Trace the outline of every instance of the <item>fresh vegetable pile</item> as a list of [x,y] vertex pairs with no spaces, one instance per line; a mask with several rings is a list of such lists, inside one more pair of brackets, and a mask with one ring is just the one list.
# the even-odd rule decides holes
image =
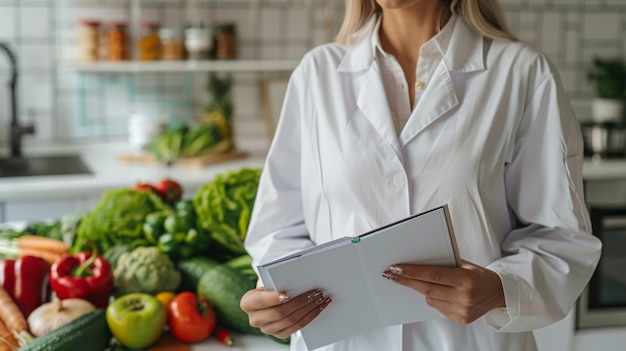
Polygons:
[[212,336],[227,347],[237,342],[232,333],[264,335],[259,329],[249,326],[246,314],[239,308],[239,301],[245,292],[255,287],[257,278],[243,245],[258,185],[261,170],[246,168],[219,175],[200,189],[192,198],[183,199],[183,187],[173,179],[164,179],[155,184],[141,182],[130,188],[107,190],[91,212],[72,213],[56,221],[29,223],[24,229],[0,230],[0,313],[0,351],[28,350],[32,351],[149,349],[174,343],[197,343]]

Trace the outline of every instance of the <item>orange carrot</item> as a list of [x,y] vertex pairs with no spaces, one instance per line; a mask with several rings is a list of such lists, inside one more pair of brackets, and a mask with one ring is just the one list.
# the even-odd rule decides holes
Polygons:
[[19,344],[11,332],[4,323],[0,319],[0,351],[15,351],[19,348]]
[[28,341],[33,336],[29,333],[27,321],[17,305],[3,287],[0,286],[0,319],[23,347]]
[[28,330],[28,326],[27,322],[16,303],[12,299],[3,287],[0,287],[0,318],[4,323],[9,330],[18,332],[26,331]]
[[32,250],[54,252],[52,253],[63,254],[69,252],[69,248],[67,244],[60,240],[34,235],[24,235],[19,238],[17,244],[18,248],[22,250]]
[[64,255],[47,251],[28,249],[21,249],[19,253],[19,257],[30,256],[34,256],[43,258],[46,261],[51,264],[52,264],[58,259]]

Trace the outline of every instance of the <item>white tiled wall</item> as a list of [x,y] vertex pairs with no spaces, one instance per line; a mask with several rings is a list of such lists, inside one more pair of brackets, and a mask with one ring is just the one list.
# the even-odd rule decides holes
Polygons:
[[[62,63],[76,58],[76,23],[79,18],[99,18],[105,20],[128,20],[130,0],[0,0],[0,41],[10,43],[19,56],[20,66],[19,110],[21,121],[35,121],[37,128],[36,138],[57,140],[67,138],[92,137],[120,131],[100,128],[88,129],[84,125],[107,123],[121,125],[128,114],[139,107],[128,100],[128,86],[122,77],[86,77],[84,82],[95,95],[84,98],[89,115],[83,116],[78,109],[77,87],[80,79],[75,72],[63,67]],[[580,119],[588,118],[593,90],[586,80],[586,70],[594,56],[626,57],[626,0],[500,0],[511,28],[516,35],[545,52],[559,68],[563,82],[571,97],[572,103]],[[229,0],[200,0],[201,8],[193,14],[207,24],[222,21],[236,21],[240,44],[240,56],[247,58],[298,58],[312,46],[330,39],[325,33],[323,1],[315,1],[317,5],[312,11],[304,7],[304,0],[290,0],[291,6],[262,6],[258,29],[253,24],[249,9],[245,2]],[[256,86],[258,76],[253,74],[237,75],[234,90],[236,130],[239,138],[262,138],[265,134]],[[181,26],[186,23],[186,13],[183,0],[149,2],[142,10],[142,20],[156,20],[167,26]],[[204,75],[186,78],[182,74],[136,76],[142,85],[152,81],[163,87],[189,84],[194,87],[195,107],[201,107],[204,90]],[[9,117],[8,98],[5,82],[8,78],[7,61],[0,55],[0,140],[6,140]],[[342,0],[335,0],[336,10],[330,11],[334,28],[340,23],[342,16]],[[107,94],[104,100],[100,95],[103,91]]]
[[593,87],[586,79],[586,74],[595,55],[606,58],[626,58],[626,0],[500,0],[511,28],[516,35],[543,51],[551,58],[559,69],[564,85],[570,94],[572,104],[580,120],[590,119],[590,101],[593,96]]

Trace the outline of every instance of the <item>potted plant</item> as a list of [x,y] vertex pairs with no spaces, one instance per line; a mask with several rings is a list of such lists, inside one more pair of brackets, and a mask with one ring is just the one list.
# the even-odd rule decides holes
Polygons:
[[620,59],[607,59],[595,58],[593,62],[593,67],[588,73],[588,79],[595,83],[596,96],[592,102],[592,117],[594,121],[599,123],[614,122],[621,122],[624,114],[624,103],[626,96],[626,66]]

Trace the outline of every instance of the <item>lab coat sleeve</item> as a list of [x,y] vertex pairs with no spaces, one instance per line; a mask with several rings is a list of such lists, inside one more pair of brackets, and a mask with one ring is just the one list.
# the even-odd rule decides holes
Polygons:
[[304,100],[305,86],[301,70],[297,68],[293,73],[289,81],[274,138],[270,147],[260,179],[259,185],[244,245],[246,249],[253,259],[253,267],[268,262],[281,256],[313,246],[304,221],[301,191],[301,131],[304,109]]
[[507,309],[494,309],[485,315],[487,323],[496,330],[502,332],[519,332],[537,329],[555,322],[565,317],[588,282],[599,260],[601,249],[601,242],[591,234],[591,226],[583,197],[582,165],[583,157],[582,140],[578,123],[558,79],[553,73],[546,77],[528,99],[516,135],[510,158],[505,170],[505,189],[510,210],[520,224],[504,238],[501,246],[504,256],[487,266],[500,276],[503,286]]

